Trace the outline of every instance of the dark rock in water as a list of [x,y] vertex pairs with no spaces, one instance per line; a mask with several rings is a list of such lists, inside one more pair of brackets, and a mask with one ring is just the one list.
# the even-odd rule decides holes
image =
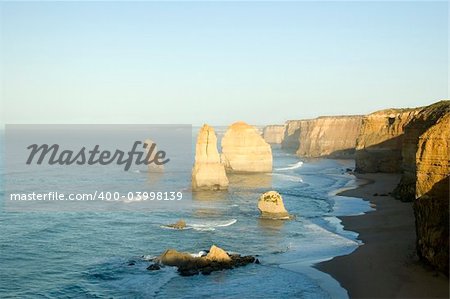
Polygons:
[[260,263],[259,259],[256,259],[255,262],[255,264],[260,264]]
[[186,227],[186,222],[182,219],[181,219],[175,223],[167,225],[167,227],[173,228],[176,229],[185,229]]
[[148,270],[152,270],[150,271],[156,270],[160,270],[160,266],[157,264],[152,264],[148,266],[147,269]]
[[133,266],[137,263],[133,260],[131,260],[128,262],[128,266]]
[[[192,276],[201,273],[204,275],[208,275],[215,271],[220,271],[226,269],[232,269],[238,267],[244,266],[251,263],[255,263],[255,257],[251,256],[242,256],[238,254],[233,254],[231,255],[227,253],[222,249],[213,245],[206,256],[195,257],[188,253],[180,252],[173,249],[166,250],[158,259],[157,263],[164,265],[178,267],[178,273],[182,276]],[[159,270],[159,264],[153,264],[146,269],[151,270]],[[259,260],[256,260],[259,265]]]
[[373,196],[378,196],[379,194],[378,193],[374,193]]
[[349,173],[353,172],[353,169],[350,168],[346,168],[346,172]]
[[213,268],[211,267],[206,267],[201,270],[201,274],[206,275],[210,275],[211,273],[212,271],[213,273]]
[[200,271],[194,268],[178,268],[178,273],[182,276],[191,276],[198,275]]

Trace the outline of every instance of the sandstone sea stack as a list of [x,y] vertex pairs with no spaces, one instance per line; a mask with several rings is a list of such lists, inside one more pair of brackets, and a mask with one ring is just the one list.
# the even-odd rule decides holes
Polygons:
[[[155,158],[156,154],[158,150],[157,145],[154,141],[150,139],[146,139],[144,142],[144,143],[146,150],[146,151],[147,156],[150,151],[151,153],[149,157],[148,156],[148,161],[153,161]],[[163,172],[164,170],[164,165],[158,165],[154,163],[150,163],[149,165],[148,163],[148,171],[151,172]]]
[[281,196],[278,192],[274,191],[270,191],[261,195],[258,202],[258,210],[260,211],[263,218],[278,219],[289,219],[290,216],[284,206],[284,204]]
[[268,172],[272,171],[272,153],[270,145],[265,141],[254,127],[249,125],[244,122],[236,122],[228,128],[222,140],[222,159],[227,170],[233,172]]
[[229,183],[225,171],[224,165],[221,163],[220,156],[217,149],[217,138],[213,128],[205,124],[200,130],[198,134],[196,146],[195,163],[192,172],[192,184],[193,190],[220,190],[227,189]]

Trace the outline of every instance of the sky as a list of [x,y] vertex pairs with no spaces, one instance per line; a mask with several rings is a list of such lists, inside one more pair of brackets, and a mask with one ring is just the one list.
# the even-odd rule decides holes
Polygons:
[[227,125],[239,119],[257,125],[282,123],[290,119],[312,118],[322,115],[365,114],[384,108],[423,106],[448,96],[448,2],[0,2],[0,62],[1,80],[0,125],[8,123],[66,123],[199,124]]

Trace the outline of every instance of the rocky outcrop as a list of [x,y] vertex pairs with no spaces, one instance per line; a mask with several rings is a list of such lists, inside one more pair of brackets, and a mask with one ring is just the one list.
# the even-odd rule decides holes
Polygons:
[[356,169],[357,172],[381,172],[392,173],[401,172],[402,158],[402,147],[404,134],[406,126],[411,122],[418,113],[419,109],[388,109],[375,112],[364,117],[362,121],[361,129],[357,140],[355,157]]
[[197,257],[185,252],[179,252],[174,249],[168,249],[159,257],[155,259],[153,264],[149,265],[147,269],[152,271],[159,270],[164,266],[172,266],[177,267],[180,275],[185,276],[189,276],[196,275],[200,273],[207,275],[212,272],[227,269],[231,269],[253,263],[259,263],[259,261],[252,256],[242,256],[238,254],[229,254],[222,249],[214,245],[212,245],[207,255]]
[[270,125],[265,127],[264,128],[263,133],[263,137],[266,142],[270,144],[280,144],[283,142],[285,131],[285,126],[283,125]]
[[178,220],[176,223],[170,224],[169,224],[165,227],[176,229],[185,229],[186,227],[186,222],[182,219]]
[[214,245],[212,245],[208,253],[205,258],[211,261],[224,262],[230,262],[231,260],[230,256],[222,249]]
[[197,138],[195,158],[195,163],[192,172],[192,186],[193,190],[220,190],[227,189],[229,183],[226,174],[224,166],[221,162],[217,147],[217,138],[213,128],[205,124],[200,130]]
[[254,127],[242,122],[238,122],[231,125],[227,130],[222,140],[222,160],[227,170],[233,172],[268,172],[272,171],[272,153],[270,145],[265,141]]
[[170,266],[182,266],[190,264],[199,264],[204,261],[202,260],[196,259],[195,257],[188,253],[182,252],[178,252],[177,250],[173,249],[168,249],[158,258],[158,262],[163,265]]
[[258,210],[260,211],[263,218],[278,219],[289,219],[290,216],[284,206],[284,204],[281,196],[278,192],[274,191],[270,191],[261,195],[258,202]]
[[[394,196],[403,201],[412,201],[419,196],[416,195],[416,181],[420,182],[425,178],[417,176],[416,167],[420,162],[418,155],[423,143],[420,143],[421,136],[429,129],[441,121],[441,119],[450,113],[450,101],[441,101],[434,104],[416,109],[416,112],[413,119],[409,122],[405,128],[404,133],[401,153],[402,157],[401,169],[402,173],[402,177],[399,185],[394,191]],[[438,169],[434,169],[439,173]],[[445,129],[441,132],[444,133]]]
[[300,125],[299,146],[296,152],[299,157],[318,157],[341,158],[349,158],[353,157],[356,144],[356,140],[360,130],[361,124],[362,116],[327,116],[314,119]]
[[413,204],[416,221],[417,245],[417,253],[420,258],[447,275],[449,275],[449,204],[450,146],[450,111],[435,124],[431,127],[420,136],[418,144],[418,150],[416,154],[417,167],[416,172],[416,199]]

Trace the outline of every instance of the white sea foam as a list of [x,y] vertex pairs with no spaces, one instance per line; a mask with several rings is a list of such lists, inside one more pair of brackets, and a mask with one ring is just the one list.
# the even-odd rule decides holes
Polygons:
[[[352,246],[350,245],[358,246],[359,244],[357,241],[350,239],[338,234],[331,232],[324,228],[314,223],[310,223],[305,225],[306,229],[315,236],[316,240],[316,244],[312,243],[309,244],[313,247],[318,245],[323,246],[320,241],[325,241],[329,245],[343,245]],[[337,224],[339,223],[334,223]]]
[[151,255],[143,255],[142,258],[143,260],[148,261],[153,261],[156,257],[157,259],[157,256]]
[[238,221],[235,219],[230,219],[232,220],[216,221],[207,221],[200,223],[192,223],[188,222],[185,228],[180,229],[172,227],[170,227],[166,225],[161,225],[160,227],[165,229],[178,230],[182,230],[193,229],[199,231],[214,231],[216,228],[221,227],[226,227],[232,225]]
[[202,250],[203,251],[199,251],[198,253],[191,254],[191,256],[196,257],[201,257],[207,255],[207,252]]
[[165,225],[160,225],[161,228],[172,230],[184,230],[193,229],[193,227],[187,226],[183,228],[177,228]]
[[298,161],[298,162],[293,164],[289,164],[288,167],[278,168],[274,170],[280,171],[287,170],[299,169],[298,168],[302,167],[303,163],[302,161]]
[[192,227],[194,230],[203,231],[213,231],[218,227],[226,227],[232,225],[238,221],[235,219],[230,219],[232,220],[218,221],[209,221],[201,223],[193,223],[189,225],[188,226],[188,227]]

